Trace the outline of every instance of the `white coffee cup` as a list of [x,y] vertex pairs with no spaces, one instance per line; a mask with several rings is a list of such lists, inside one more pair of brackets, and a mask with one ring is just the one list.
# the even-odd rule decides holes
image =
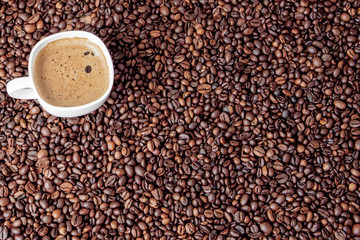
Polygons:
[[[103,41],[94,34],[83,31],[68,31],[51,35],[41,40],[35,45],[30,54],[28,67],[29,69],[29,77],[21,77],[10,81],[7,85],[7,92],[11,97],[19,99],[37,99],[42,107],[49,113],[58,117],[75,117],[87,114],[99,108],[107,99],[110,94],[114,80],[114,72],[113,63],[109,52]],[[72,38],[74,37],[85,38],[98,46],[101,50],[106,58],[109,74],[109,86],[105,93],[98,99],[90,103],[83,105],[72,107],[60,107],[49,104],[41,98],[35,86],[34,81],[33,73],[34,62],[38,53],[48,44],[54,41],[66,38]]]

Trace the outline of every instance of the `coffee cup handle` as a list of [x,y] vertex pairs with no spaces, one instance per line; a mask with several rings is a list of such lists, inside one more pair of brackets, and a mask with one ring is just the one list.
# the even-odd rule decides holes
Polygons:
[[22,77],[14,79],[7,83],[7,91],[10,96],[17,99],[35,99],[36,97],[33,87],[32,80],[30,77]]

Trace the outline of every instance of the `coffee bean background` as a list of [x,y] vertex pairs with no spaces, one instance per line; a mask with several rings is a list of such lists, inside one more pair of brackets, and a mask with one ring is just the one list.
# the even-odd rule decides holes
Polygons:
[[[22,1],[0,0],[0,239],[146,239],[229,239],[360,239],[360,193],[359,189],[360,127],[359,82],[360,70],[360,1],[270,0],[259,1],[211,0],[130,1],[116,0]],[[111,52],[115,68],[115,84],[109,99],[97,111],[80,118],[57,118],[43,111],[36,101],[15,100],[6,95],[6,84],[10,79],[28,75],[28,56],[33,46],[44,37],[64,30],[82,30],[94,33],[103,39]]]

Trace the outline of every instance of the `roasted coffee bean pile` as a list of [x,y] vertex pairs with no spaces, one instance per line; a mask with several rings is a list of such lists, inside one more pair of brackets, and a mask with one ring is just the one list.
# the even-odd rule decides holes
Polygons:
[[[175,0],[133,1],[113,0],[24,1],[0,0],[0,239],[113,239],[117,240],[130,239],[206,239],[210,240],[261,239],[360,239],[360,163],[360,93],[359,89],[360,67],[360,1],[274,0],[220,0]],[[100,109],[83,117],[66,119],[54,117],[43,111],[36,101],[14,100],[6,94],[6,84],[10,79],[28,75],[28,57],[32,47],[43,37],[64,30],[83,30],[95,33],[104,40],[111,52],[115,68],[115,84],[110,97]]]

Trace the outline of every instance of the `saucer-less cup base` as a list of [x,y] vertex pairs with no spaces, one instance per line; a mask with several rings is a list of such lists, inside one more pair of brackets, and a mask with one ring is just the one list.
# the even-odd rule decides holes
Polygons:
[[[99,108],[107,99],[110,94],[114,80],[114,71],[112,59],[107,48],[100,38],[93,34],[83,31],[68,31],[55,34],[45,38],[38,42],[31,51],[29,59],[29,77],[23,77],[12,80],[7,84],[7,92],[11,97],[19,99],[37,99],[42,107],[49,113],[55,116],[62,117],[75,117],[87,114]],[[39,95],[34,83],[33,74],[33,67],[35,59],[40,50],[50,43],[54,41],[66,38],[74,38],[72,37],[86,38],[100,47],[106,59],[109,73],[109,85],[104,95],[103,95],[98,99],[90,103],[84,105],[72,107],[60,107],[52,105],[44,101]]]

